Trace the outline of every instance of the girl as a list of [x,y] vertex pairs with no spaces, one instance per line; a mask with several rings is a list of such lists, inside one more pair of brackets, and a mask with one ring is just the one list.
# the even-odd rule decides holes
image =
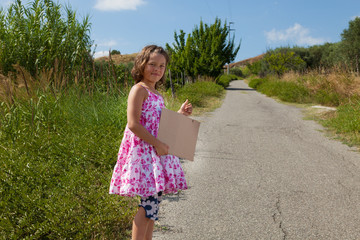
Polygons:
[[[158,219],[158,212],[162,194],[171,193],[175,193],[179,190],[187,189],[187,185],[181,165],[178,158],[171,155],[167,155],[169,147],[164,143],[158,140],[157,136],[161,112],[164,107],[164,100],[157,90],[157,86],[165,80],[165,74],[166,67],[169,61],[169,57],[162,47],[154,45],[150,45],[143,48],[135,60],[134,66],[132,70],[132,75],[136,83],[132,88],[128,96],[127,119],[127,124],[119,151],[117,161],[113,173],[110,186],[110,194],[118,194],[124,196],[140,196],[141,200],[138,211],[134,218],[132,232],[132,239],[152,239],[154,221]],[[192,105],[186,100],[182,105],[178,112],[187,116],[192,113]]]

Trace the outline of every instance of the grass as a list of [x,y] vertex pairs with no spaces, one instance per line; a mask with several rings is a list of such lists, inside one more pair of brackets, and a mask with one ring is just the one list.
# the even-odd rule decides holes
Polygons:
[[126,111],[125,96],[108,96],[97,92],[92,98],[88,95],[82,95],[78,91],[74,90],[56,99],[50,94],[39,94],[37,101],[17,101],[9,108],[6,104],[1,103],[0,117],[1,121],[0,136],[1,181],[0,186],[1,196],[0,203],[2,210],[0,219],[0,239],[21,239],[30,237],[34,239],[83,239],[102,238],[119,239],[127,233],[137,205],[131,200],[107,194],[112,170],[116,160],[117,150],[121,140],[121,135],[126,123]]
[[338,107],[337,111],[335,113],[329,114],[321,122],[331,131],[337,135],[340,139],[346,143],[351,146],[360,146],[360,101],[357,102],[343,105]]
[[[137,209],[137,200],[108,194],[109,184],[126,121],[126,94],[109,94],[96,91],[91,96],[74,87],[56,97],[50,92],[36,91],[36,97],[28,99],[17,98],[11,106],[1,101],[0,108],[0,205],[2,210],[0,214],[0,239],[125,239],[129,238],[132,219]],[[178,91],[178,98],[172,99],[165,91],[164,95],[169,109],[177,110],[186,96],[192,101],[196,112],[199,107],[203,112],[220,105],[220,99],[224,94],[223,88],[213,82],[198,82]]]

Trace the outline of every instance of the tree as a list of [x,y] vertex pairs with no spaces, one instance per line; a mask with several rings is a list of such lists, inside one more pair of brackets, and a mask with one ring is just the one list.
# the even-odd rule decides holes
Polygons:
[[278,77],[279,77],[289,70],[298,70],[303,68],[307,65],[306,64],[300,57],[295,55],[295,52],[291,51],[283,51],[273,52],[269,51],[265,56],[264,59],[268,64],[269,65],[269,69],[278,75]]
[[115,49],[111,51],[111,55],[119,55],[122,53],[118,50],[115,50]]
[[189,33],[185,42],[185,34],[183,30],[180,30],[180,34],[174,33],[175,41],[171,46],[167,44],[167,48],[171,55],[172,59],[171,67],[176,71],[181,71],[186,73],[190,78],[194,79],[200,75],[203,76],[217,77],[221,72],[224,65],[234,60],[240,48],[240,44],[236,47],[234,37],[230,40],[227,40],[229,29],[226,22],[222,25],[221,20],[216,17],[214,24],[209,25],[200,20],[200,25],[195,27],[190,35]]
[[345,53],[350,61],[354,69],[356,69],[356,72],[359,73],[359,69],[360,47],[360,18],[356,17],[355,19],[349,22],[349,28],[344,30],[342,34],[341,33],[343,46],[344,47]]

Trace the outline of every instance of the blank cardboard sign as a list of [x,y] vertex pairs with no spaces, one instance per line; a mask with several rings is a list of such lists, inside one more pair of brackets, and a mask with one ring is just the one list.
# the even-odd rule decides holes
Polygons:
[[195,150],[200,124],[201,123],[182,114],[163,108],[162,110],[159,129],[158,134],[158,139],[165,143],[169,146],[169,154],[182,158],[193,161],[194,157]]

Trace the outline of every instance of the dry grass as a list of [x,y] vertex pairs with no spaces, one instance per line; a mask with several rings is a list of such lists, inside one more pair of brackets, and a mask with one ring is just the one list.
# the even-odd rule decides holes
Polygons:
[[[134,62],[135,59],[138,53],[134,53],[132,54],[127,54],[121,55],[119,54],[111,55],[111,59],[113,60],[114,64],[126,64],[130,62]],[[95,61],[109,61],[109,57],[105,56],[105,57],[96,58]]]
[[290,82],[297,82],[302,84],[313,92],[317,92],[321,90],[330,91],[334,92],[345,98],[349,98],[356,95],[360,97],[360,77],[353,73],[349,73],[344,71],[337,71],[336,70],[326,73],[320,73],[317,71],[311,71],[305,74],[301,74],[293,72],[290,72],[283,75],[282,80]]

